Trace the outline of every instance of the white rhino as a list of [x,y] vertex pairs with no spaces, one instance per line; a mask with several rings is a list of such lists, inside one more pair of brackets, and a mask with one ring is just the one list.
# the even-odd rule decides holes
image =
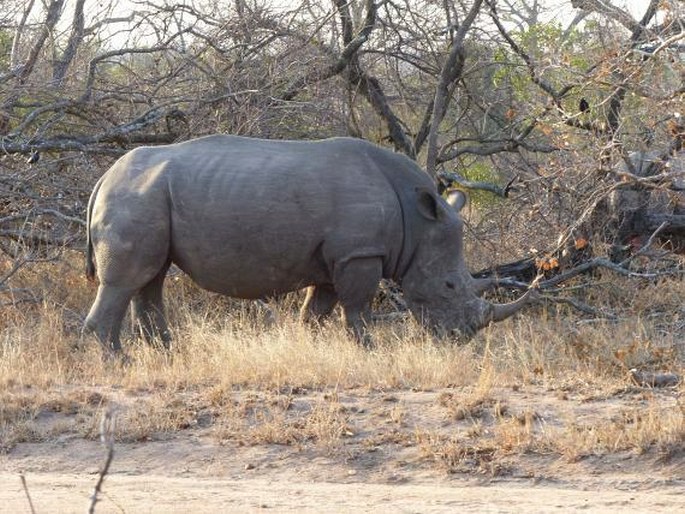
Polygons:
[[531,300],[530,293],[509,304],[494,305],[480,298],[478,288],[465,266],[462,243],[463,222],[455,209],[439,196],[431,179],[409,158],[358,139],[336,138],[317,141],[281,141],[217,135],[166,146],[137,148],[121,157],[96,184],[88,205],[87,276],[92,279],[98,271],[99,289],[85,324],[109,350],[120,351],[119,332],[129,302],[148,339],[157,337],[168,347],[170,339],[164,312],[161,288],[171,262],[187,273],[200,287],[232,297],[256,299],[309,287],[302,310],[302,318],[319,318],[329,313],[340,302],[346,323],[359,342],[368,342],[365,329],[372,300],[382,277],[396,280],[402,287],[410,312],[429,325],[470,335],[491,322],[511,316]]

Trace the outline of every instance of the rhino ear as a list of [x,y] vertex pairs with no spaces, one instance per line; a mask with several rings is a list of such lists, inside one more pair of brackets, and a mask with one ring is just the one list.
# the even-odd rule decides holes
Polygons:
[[424,217],[433,221],[443,219],[446,214],[444,206],[439,199],[435,192],[427,188],[416,188],[417,196],[417,206],[420,214]]
[[463,192],[459,190],[453,189],[448,192],[446,199],[447,203],[453,207],[455,211],[459,212],[466,204],[468,200],[467,195]]

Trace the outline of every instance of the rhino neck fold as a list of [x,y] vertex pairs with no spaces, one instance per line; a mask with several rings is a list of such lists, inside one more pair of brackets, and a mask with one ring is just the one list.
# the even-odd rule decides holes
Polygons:
[[405,206],[410,204],[412,199],[404,188],[398,186],[390,181],[398,200],[399,208],[402,220],[402,233],[400,238],[401,242],[393,272],[392,277],[396,282],[401,283],[402,279],[411,265],[415,255],[417,246],[416,229],[410,215],[406,211]]

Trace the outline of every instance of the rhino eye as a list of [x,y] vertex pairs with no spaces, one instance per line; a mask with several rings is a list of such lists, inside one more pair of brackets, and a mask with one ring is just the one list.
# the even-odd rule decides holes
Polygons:
[[447,288],[451,289],[455,289],[455,285],[452,281],[448,280],[445,284]]

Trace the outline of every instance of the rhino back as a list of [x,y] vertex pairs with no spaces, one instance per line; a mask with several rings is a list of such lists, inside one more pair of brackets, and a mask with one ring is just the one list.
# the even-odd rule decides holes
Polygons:
[[170,224],[170,254],[172,259],[202,287],[228,295],[250,298],[291,290],[311,284],[331,283],[334,267],[351,258],[367,255],[382,256],[390,274],[401,250],[402,218],[396,194],[381,170],[383,151],[363,141],[342,138],[313,142],[273,141],[227,136],[212,136],[166,147],[142,149],[126,165],[129,175],[145,175],[129,182],[140,201],[151,200],[143,191],[152,192],[157,203],[160,190],[164,189],[164,203],[157,211],[164,212]]

